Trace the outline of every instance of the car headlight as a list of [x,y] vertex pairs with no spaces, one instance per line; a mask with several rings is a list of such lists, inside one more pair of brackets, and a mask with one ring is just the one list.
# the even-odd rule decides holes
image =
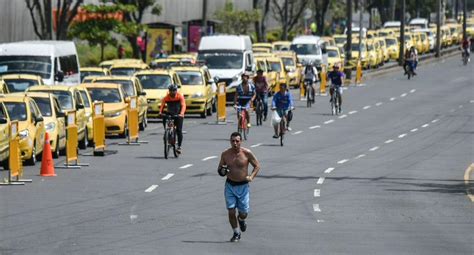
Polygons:
[[20,138],[21,139],[27,138],[29,135],[29,131],[25,129],[26,130],[23,130],[19,132]]
[[203,93],[199,92],[195,93],[190,97],[193,98],[199,98],[203,97]]
[[50,131],[50,132],[54,130],[56,126],[55,123],[49,123],[45,125],[45,129],[48,131]]
[[105,117],[109,117],[109,118],[121,116],[120,115],[123,113],[120,111],[116,112],[114,112],[105,114]]

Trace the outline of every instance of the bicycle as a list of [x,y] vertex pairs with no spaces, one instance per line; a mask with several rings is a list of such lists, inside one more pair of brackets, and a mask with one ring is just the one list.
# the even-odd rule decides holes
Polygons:
[[177,115],[166,114],[167,117],[165,127],[165,131],[163,136],[164,146],[164,156],[167,160],[169,155],[169,151],[171,148],[176,159],[179,157],[179,153],[177,152],[176,137],[177,136],[176,132],[176,128],[174,123],[174,119],[180,117]]
[[330,99],[331,107],[331,111],[332,115],[337,115],[340,113],[339,106],[339,99],[338,101],[339,95],[339,90],[332,86],[331,89],[333,92],[331,96],[331,101]]
[[263,124],[263,120],[262,122],[263,116],[264,106],[263,99],[259,96],[258,95],[255,101],[255,105],[256,121],[256,125],[258,126]]
[[407,69],[407,76],[409,81],[411,77],[414,77],[414,69],[413,64],[412,62],[408,62]]
[[310,80],[306,80],[305,83],[307,107],[311,107],[311,104],[314,103],[314,98],[315,94],[314,89]]
[[249,134],[249,129],[247,125],[247,121],[246,116],[248,113],[246,107],[240,106],[236,106],[237,113],[238,119],[238,130],[237,130],[242,136],[244,140],[247,140],[248,132]]
[[464,49],[462,52],[462,60],[464,65],[467,65],[468,64],[468,60],[469,58],[467,53]]
[[280,124],[279,135],[280,141],[280,145],[283,146],[283,142],[286,129],[286,120],[285,116],[281,118]]

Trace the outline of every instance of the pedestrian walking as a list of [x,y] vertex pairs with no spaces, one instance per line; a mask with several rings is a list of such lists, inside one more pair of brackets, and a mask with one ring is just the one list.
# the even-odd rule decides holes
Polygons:
[[[233,242],[238,242],[241,237],[241,232],[245,232],[247,228],[246,219],[248,215],[250,207],[250,193],[249,182],[252,182],[260,170],[260,164],[254,155],[249,149],[241,147],[242,138],[240,133],[234,131],[230,137],[231,148],[227,149],[222,153],[218,168],[219,175],[223,176],[227,176],[226,180],[224,193],[228,214],[229,222],[233,230],[233,235],[230,241]],[[254,167],[250,175],[248,173],[248,167],[250,163]]]
[[118,58],[121,59],[125,56],[125,49],[120,43],[117,50],[118,56]]

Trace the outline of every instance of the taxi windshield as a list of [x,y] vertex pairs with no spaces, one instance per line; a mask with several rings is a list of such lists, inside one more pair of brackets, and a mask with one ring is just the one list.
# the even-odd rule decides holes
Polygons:
[[37,90],[34,91],[41,92],[51,93],[57,97],[60,103],[61,110],[70,110],[74,108],[73,105],[73,99],[71,94],[67,91],[51,90],[52,91],[45,90],[43,91]]
[[279,72],[281,72],[282,68],[280,63],[278,62],[268,62],[270,63],[270,67],[272,71]]
[[135,73],[136,69],[134,68],[113,68],[111,69],[111,73],[112,75],[125,76],[131,76]]
[[93,101],[101,101],[105,103],[118,103],[122,102],[122,99],[121,99],[119,90],[116,88],[88,88],[88,90]]
[[7,85],[8,89],[9,89],[10,93],[17,92],[23,92],[29,87],[33,86],[38,85],[38,81],[37,80],[27,79],[6,79],[4,80]]
[[388,46],[397,45],[397,40],[395,39],[385,39],[386,43]]
[[100,71],[81,71],[80,76],[81,83],[85,77],[90,76],[105,76],[105,73]]
[[292,44],[291,46],[291,50],[293,50],[296,54],[301,55],[320,55],[320,49],[319,45],[315,44]]
[[128,80],[99,80],[95,82],[98,83],[110,83],[121,84],[125,94],[124,96],[126,97],[135,96],[135,94],[132,81]]
[[33,98],[37,105],[40,110],[41,114],[46,117],[51,117],[52,115],[52,108],[50,98],[38,97],[33,97]]
[[179,78],[181,82],[181,84],[186,85],[204,85],[202,75],[200,72],[194,71],[179,71],[181,72],[177,72]]
[[23,73],[36,74],[41,76],[42,78],[49,79],[51,75],[51,68],[52,70],[51,58],[48,56],[0,56],[0,75],[11,73]]
[[282,58],[282,60],[284,64],[285,67],[295,67],[295,63],[293,59],[294,58]]
[[332,57],[336,58],[339,57],[338,51],[334,50],[327,50],[328,57]]
[[137,77],[142,85],[143,89],[167,89],[169,85],[171,85],[172,84],[170,75],[158,75],[152,74],[154,75],[150,75],[146,74],[148,75],[138,75]]
[[5,105],[7,109],[9,116],[11,120],[23,121],[27,120],[27,115],[26,104],[23,102],[4,102]]
[[199,53],[198,60],[205,62],[209,69],[238,69],[242,68],[243,64],[243,54],[240,52],[229,52],[226,51],[222,52],[207,52]]
[[90,107],[91,105],[89,99],[89,98],[86,91],[82,90],[80,90],[80,93],[85,107]]

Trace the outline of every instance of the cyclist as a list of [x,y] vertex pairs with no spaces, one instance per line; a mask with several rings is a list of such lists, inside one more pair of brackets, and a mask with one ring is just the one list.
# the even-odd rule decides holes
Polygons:
[[249,111],[250,107],[250,103],[255,100],[256,94],[255,90],[255,86],[249,81],[249,74],[246,72],[241,75],[242,80],[241,84],[237,86],[235,95],[234,100],[234,107],[236,108],[239,106],[244,108],[247,110],[246,113],[247,127],[249,128],[251,127],[250,120]]
[[332,71],[328,73],[328,77],[331,81],[330,93],[331,97],[330,96],[330,101],[331,103],[333,93],[337,90],[338,94],[337,93],[338,98],[337,99],[339,102],[339,108],[338,110],[341,114],[342,110],[342,85],[345,74],[339,70],[339,65],[334,65],[333,67],[333,71]]
[[468,62],[470,62],[470,42],[469,38],[464,38],[461,45],[462,53],[464,57],[464,54],[466,54],[468,59]]
[[409,63],[411,63],[413,74],[413,75],[417,75],[415,71],[417,67],[418,61],[418,53],[415,47],[413,45],[410,49]]
[[[178,86],[173,84],[168,87],[169,92],[163,99],[161,105],[159,113],[160,116],[163,116],[163,127],[166,128],[166,122],[168,117],[174,118],[174,125],[175,125],[178,138],[178,145],[177,152],[181,154],[181,147],[183,138],[182,129],[184,117],[185,109],[186,111],[186,106],[184,97],[181,93],[177,92]],[[167,112],[172,116],[162,115],[165,104],[167,107]]]
[[[318,72],[316,68],[314,66],[312,62],[307,62],[304,69],[302,70],[302,74],[304,77],[304,84],[310,83],[311,84],[313,88],[313,92],[312,96],[313,100],[311,101],[315,102],[314,101],[315,83],[319,80],[318,77]],[[307,91],[305,86],[305,95]]]
[[256,91],[256,95],[257,97],[262,99],[263,103],[263,121],[266,121],[267,117],[268,109],[268,87],[269,87],[265,76],[263,76],[263,70],[259,69],[258,71],[257,69],[257,74],[258,75],[253,78],[253,82],[255,86]]
[[[280,84],[280,89],[278,93],[277,93],[273,96],[272,105],[272,110],[276,110],[277,114],[282,118],[282,122],[284,119],[288,124],[287,120],[288,114],[289,111],[294,109],[294,104],[291,92],[290,93],[287,89],[287,85],[285,84]],[[274,130],[275,132],[273,138],[279,138],[279,129],[280,125],[274,125]]]

